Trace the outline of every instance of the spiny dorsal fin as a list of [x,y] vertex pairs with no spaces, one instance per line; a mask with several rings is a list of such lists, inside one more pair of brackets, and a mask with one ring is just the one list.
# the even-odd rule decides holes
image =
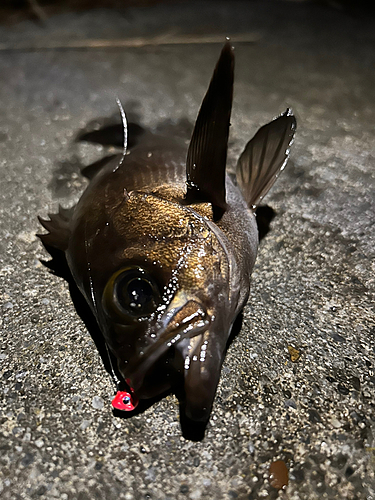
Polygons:
[[60,205],[58,214],[48,214],[50,220],[45,220],[38,216],[39,223],[50,233],[46,234],[37,234],[36,236],[40,238],[44,246],[55,248],[64,252],[68,247],[70,235],[70,220],[75,207],[64,209]]
[[284,168],[287,162],[296,127],[296,120],[289,108],[286,112],[258,130],[254,137],[249,141],[240,157],[238,161],[236,174],[237,182],[249,207],[255,207],[271,188],[279,174]]
[[224,212],[226,208],[225,173],[228,140],[233,91],[234,65],[234,54],[231,46],[228,41],[223,48],[216,66],[208,89],[201,106],[195,125],[188,151],[186,168],[187,176],[187,190],[185,201],[188,204],[200,202],[211,202],[214,208]]

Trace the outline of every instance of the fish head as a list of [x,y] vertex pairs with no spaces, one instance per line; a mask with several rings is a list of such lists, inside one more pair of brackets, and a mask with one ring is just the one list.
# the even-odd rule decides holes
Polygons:
[[148,193],[133,190],[112,205],[89,202],[90,211],[77,210],[78,214],[76,227],[73,231],[68,256],[77,283],[82,283],[81,288],[95,315],[107,344],[117,360],[119,372],[139,398],[153,397],[176,385],[183,384],[187,400],[193,410],[186,409],[190,417],[198,420],[207,419],[210,412],[231,327],[235,318],[239,286],[236,280],[235,263],[228,248],[229,243],[212,221],[212,206],[208,203],[192,207],[179,203],[180,193]]

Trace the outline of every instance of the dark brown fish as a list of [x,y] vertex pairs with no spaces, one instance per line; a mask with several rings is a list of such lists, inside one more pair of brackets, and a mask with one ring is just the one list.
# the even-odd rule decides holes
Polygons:
[[232,100],[234,57],[231,46],[228,42],[223,48],[197,118],[187,154],[184,141],[176,137],[146,133],[141,142],[120,158],[114,158],[96,174],[74,209],[61,210],[48,221],[39,219],[49,233],[40,237],[45,246],[64,250],[74,280],[90,306],[110,351],[117,361],[118,369],[133,394],[142,399],[151,398],[177,385],[182,386],[184,415],[193,421],[206,422],[209,418],[232,325],[249,298],[250,278],[258,247],[258,232],[253,210],[270,188],[286,163],[296,127],[295,118],[289,110],[260,129],[247,145],[238,162],[236,180],[232,180],[226,173],[226,158]]

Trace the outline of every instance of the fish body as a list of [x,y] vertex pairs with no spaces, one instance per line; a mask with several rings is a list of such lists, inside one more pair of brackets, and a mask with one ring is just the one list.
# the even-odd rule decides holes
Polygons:
[[238,162],[236,181],[225,172],[232,95],[234,57],[230,44],[225,44],[197,119],[186,157],[186,146],[183,140],[161,134],[146,133],[140,143],[119,159],[115,157],[96,174],[74,209],[50,216],[50,221],[40,221],[50,234],[40,236],[44,244],[63,250],[75,282],[90,306],[109,349],[117,362],[117,368],[132,394],[141,399],[150,398],[177,386],[183,388],[182,406],[185,417],[198,422],[208,422],[228,341],[234,321],[245,305],[249,296],[251,272],[255,262],[258,245],[258,232],[253,209],[271,186],[286,162],[296,126],[295,119],[289,110],[262,128],[247,145]]

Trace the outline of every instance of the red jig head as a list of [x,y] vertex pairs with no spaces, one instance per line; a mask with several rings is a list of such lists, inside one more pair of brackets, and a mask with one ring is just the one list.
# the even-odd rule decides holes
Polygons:
[[112,405],[115,409],[123,411],[133,411],[137,406],[139,402],[138,397],[137,399],[135,395],[125,391],[118,391],[116,395],[112,401]]

